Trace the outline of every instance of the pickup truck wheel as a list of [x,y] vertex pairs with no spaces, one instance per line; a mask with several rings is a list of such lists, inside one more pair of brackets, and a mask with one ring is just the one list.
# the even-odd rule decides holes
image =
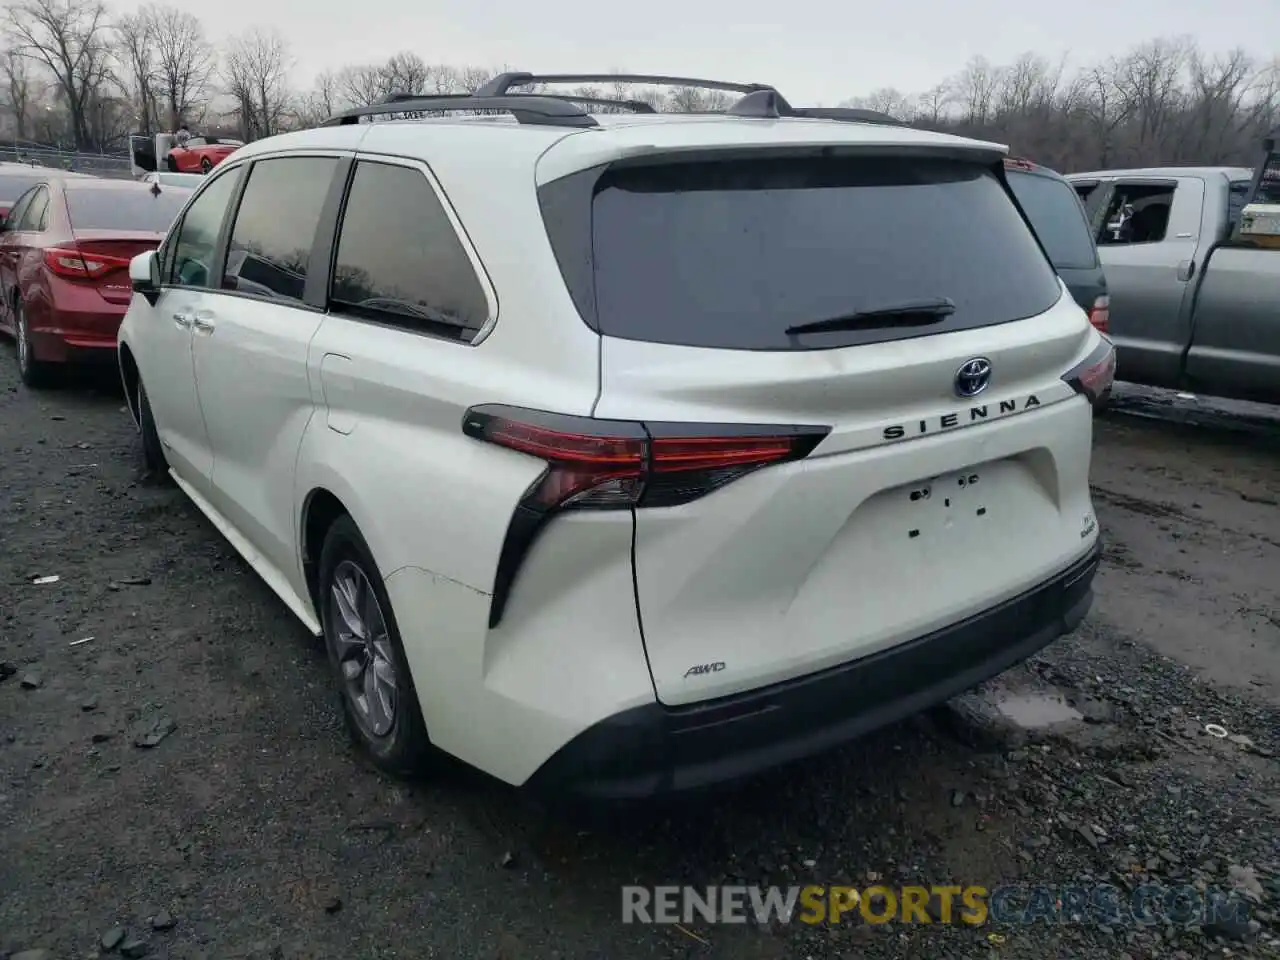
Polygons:
[[398,777],[413,777],[426,772],[433,752],[392,609],[380,573],[368,547],[353,520],[344,514],[335,520],[326,535],[320,555],[317,598],[325,644],[339,689],[347,728],[358,747],[379,768]]
[[16,359],[20,378],[27,387],[34,389],[47,385],[52,379],[52,370],[51,365],[36,359],[23,307],[20,301],[14,304],[14,316]]

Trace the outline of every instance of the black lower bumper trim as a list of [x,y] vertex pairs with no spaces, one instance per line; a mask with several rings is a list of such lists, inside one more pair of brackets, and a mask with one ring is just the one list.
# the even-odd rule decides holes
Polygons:
[[525,785],[527,789],[595,800],[636,799],[720,784],[829,749],[962,693],[1022,661],[1076,627],[1092,606],[1092,583],[1101,554],[1101,540],[1090,554],[1067,570],[1022,595],[960,623],[841,666],[748,693],[682,707],[667,707],[655,702],[611,716],[579,734],[544,763]]

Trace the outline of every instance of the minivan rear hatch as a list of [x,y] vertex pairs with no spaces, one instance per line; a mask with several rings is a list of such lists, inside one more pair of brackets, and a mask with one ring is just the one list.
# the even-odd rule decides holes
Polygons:
[[[542,186],[543,219],[582,318],[602,336],[598,418],[645,423],[653,446],[671,442],[674,477],[650,475],[662,497],[637,501],[634,558],[636,601],[657,697],[674,706],[751,689],[866,655],[984,609],[1064,567],[1080,550],[1090,442],[1088,413],[1061,380],[1092,335],[1002,184],[1000,160],[966,159],[954,152],[751,152],[720,157],[654,157],[562,178]],[[744,437],[769,437],[759,445],[759,462],[711,463],[709,437],[750,456]],[[801,460],[777,454],[790,436],[823,437]],[[682,473],[670,437],[701,437]]]

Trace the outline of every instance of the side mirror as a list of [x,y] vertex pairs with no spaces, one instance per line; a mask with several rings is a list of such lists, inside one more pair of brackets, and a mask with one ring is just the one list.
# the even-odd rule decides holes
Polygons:
[[129,272],[132,289],[136,292],[142,294],[149,303],[154,306],[159,298],[161,285],[159,260],[158,253],[153,250],[136,255],[130,262]]

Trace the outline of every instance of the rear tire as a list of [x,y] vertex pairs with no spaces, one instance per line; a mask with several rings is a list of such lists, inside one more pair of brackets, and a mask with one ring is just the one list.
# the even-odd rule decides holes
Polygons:
[[164,477],[168,476],[169,467],[155,423],[153,414],[144,385],[139,380],[138,387],[138,417],[141,435],[144,466],[149,473]]
[[369,549],[353,520],[345,514],[334,521],[325,538],[319,561],[317,604],[330,664],[339,689],[346,724],[353,741],[377,767],[397,777],[411,778],[427,772],[433,752],[392,609],[381,575]]
[[19,300],[14,306],[15,346],[17,363],[20,379],[29,388],[36,389],[47,385],[53,380],[53,370],[52,365],[36,359],[22,304]]
[[171,155],[166,156],[166,165],[169,172],[179,172],[179,168],[176,159]]

